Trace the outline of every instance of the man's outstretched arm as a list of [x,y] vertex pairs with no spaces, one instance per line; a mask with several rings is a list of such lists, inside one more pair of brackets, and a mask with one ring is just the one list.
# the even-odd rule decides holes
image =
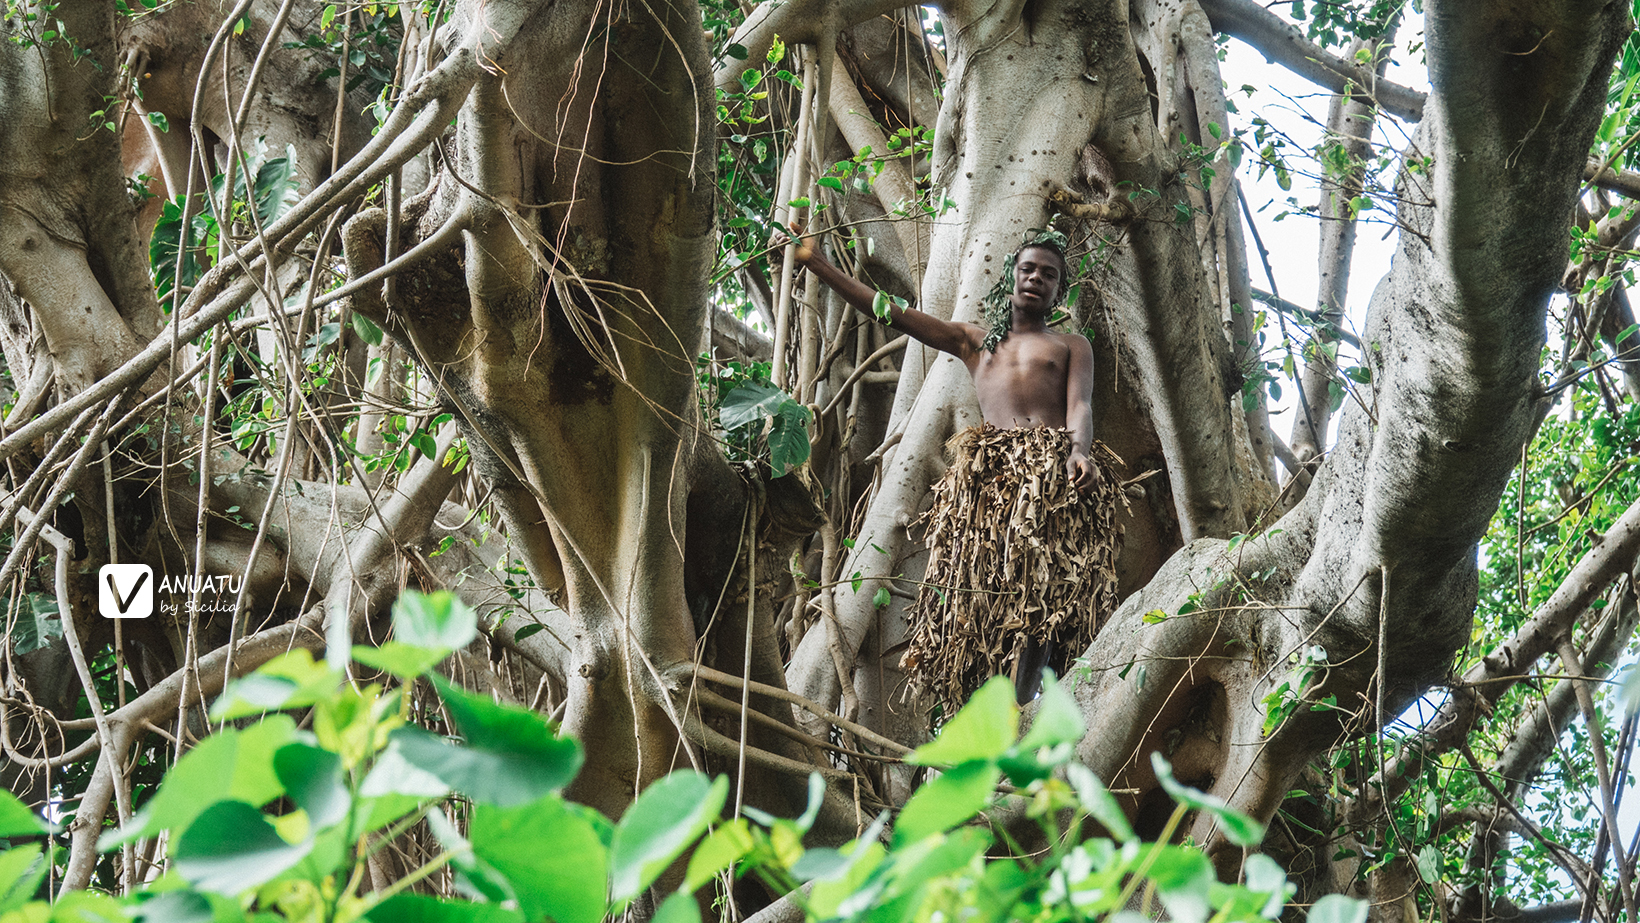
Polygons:
[[[887,324],[938,350],[955,355],[967,363],[976,355],[982,342],[982,333],[977,326],[946,321],[916,309],[903,309],[889,302]],[[873,304],[877,301],[877,290],[846,274],[825,257],[813,239],[805,237],[798,241],[794,255],[796,260],[858,311],[873,319],[878,319]],[[777,227],[771,234],[771,243],[778,248],[790,243],[791,239]]]

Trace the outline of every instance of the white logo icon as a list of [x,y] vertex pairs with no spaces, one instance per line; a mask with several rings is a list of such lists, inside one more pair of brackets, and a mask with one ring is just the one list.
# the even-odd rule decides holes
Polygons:
[[147,618],[152,614],[154,607],[155,589],[152,568],[145,564],[109,564],[101,567],[99,574],[99,610],[105,618]]

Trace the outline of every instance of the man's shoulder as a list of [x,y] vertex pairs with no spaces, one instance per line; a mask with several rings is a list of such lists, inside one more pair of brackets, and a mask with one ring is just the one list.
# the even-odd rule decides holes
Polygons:
[[1091,344],[1086,335],[1079,331],[1071,330],[1062,332],[1056,331],[1052,333],[1072,352],[1085,351],[1091,354]]

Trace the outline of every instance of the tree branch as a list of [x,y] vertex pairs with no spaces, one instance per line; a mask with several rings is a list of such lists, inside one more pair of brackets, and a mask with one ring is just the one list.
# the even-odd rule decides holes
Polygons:
[[1200,0],[1216,31],[1231,35],[1247,43],[1275,62],[1319,85],[1341,94],[1364,95],[1386,111],[1404,120],[1415,122],[1423,117],[1425,95],[1410,88],[1379,78],[1372,68],[1341,59],[1308,40],[1299,28],[1275,15],[1254,0]]
[[777,34],[787,44],[814,44],[825,34],[828,23],[835,30],[849,27],[876,16],[883,15],[906,5],[904,0],[790,0],[784,3],[761,3],[736,30],[730,42],[746,49],[746,57],[727,56],[717,64],[713,77],[716,86],[730,92],[740,92],[739,78],[748,68],[762,65]]

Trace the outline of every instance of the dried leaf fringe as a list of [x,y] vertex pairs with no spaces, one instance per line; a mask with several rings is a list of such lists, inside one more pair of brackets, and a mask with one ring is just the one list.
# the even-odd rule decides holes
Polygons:
[[1094,485],[1086,495],[1077,493],[1064,471],[1071,444],[1069,430],[1042,427],[1002,430],[988,424],[961,431],[947,446],[955,457],[944,478],[934,487],[934,506],[921,518],[930,552],[924,585],[910,614],[909,645],[901,664],[915,688],[937,697],[949,717],[989,676],[1012,674],[1028,640],[1051,645],[1061,663],[1082,654],[1118,602],[1115,561],[1123,533],[1115,518],[1118,502],[1127,507],[1116,468],[1122,460],[1101,443],[1093,442]]

